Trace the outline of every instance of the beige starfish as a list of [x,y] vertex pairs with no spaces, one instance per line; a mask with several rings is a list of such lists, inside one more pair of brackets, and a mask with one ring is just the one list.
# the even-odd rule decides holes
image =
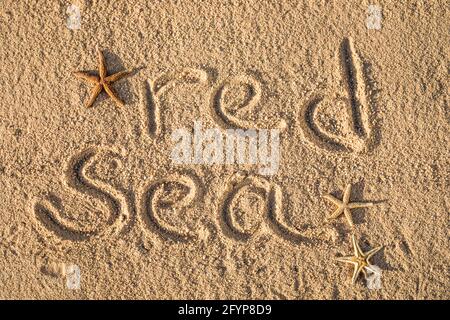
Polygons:
[[331,219],[335,219],[343,213],[347,220],[350,226],[353,227],[354,225],[352,219],[351,213],[350,209],[370,207],[374,204],[370,202],[349,202],[351,193],[351,184],[348,184],[344,192],[342,201],[331,195],[326,195],[323,197],[335,204],[337,208],[327,219],[327,220]]
[[338,258],[337,257],[337,261],[342,262],[349,263],[354,265],[354,270],[352,278],[352,283],[353,285],[361,272],[366,276],[367,274],[366,269],[372,270],[371,268],[371,264],[369,260],[372,256],[382,248],[382,246],[372,249],[365,253],[362,251],[357,242],[355,235],[352,235],[352,242],[354,250],[354,256],[350,256]]
[[101,51],[98,49],[99,72],[99,76],[91,75],[85,72],[79,72],[81,71],[74,72],[74,75],[79,78],[86,81],[86,82],[94,84],[94,86],[91,91],[90,97],[86,103],[86,107],[91,107],[98,96],[103,89],[119,106],[124,106],[123,101],[119,99],[117,95],[113,90],[111,84],[127,76],[131,73],[129,70],[121,71],[107,77],[107,71],[106,66],[105,59]]

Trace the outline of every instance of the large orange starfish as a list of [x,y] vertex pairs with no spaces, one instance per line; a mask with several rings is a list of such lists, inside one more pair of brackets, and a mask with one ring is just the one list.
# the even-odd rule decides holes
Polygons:
[[117,95],[113,90],[111,84],[129,75],[131,72],[128,70],[121,71],[111,75],[107,77],[107,71],[106,66],[105,59],[101,51],[102,50],[98,50],[99,76],[91,75],[85,72],[78,71],[73,73],[75,76],[87,82],[95,85],[92,89],[88,100],[85,105],[88,107],[92,106],[98,96],[103,89],[119,106],[124,106],[124,103]]

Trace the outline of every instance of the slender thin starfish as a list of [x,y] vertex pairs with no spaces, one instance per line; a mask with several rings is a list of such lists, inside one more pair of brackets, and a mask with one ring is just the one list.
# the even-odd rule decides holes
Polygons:
[[382,248],[382,246],[372,249],[365,253],[362,251],[357,242],[355,235],[352,235],[352,242],[354,250],[354,256],[349,256],[345,257],[337,258],[337,261],[342,262],[349,263],[354,265],[354,270],[352,278],[352,284],[356,283],[356,280],[361,272],[366,276],[367,274],[366,269],[371,270],[371,264],[369,260],[372,256]]
[[113,90],[111,84],[129,75],[131,72],[128,70],[121,71],[111,75],[107,77],[107,71],[106,66],[105,59],[101,51],[102,50],[98,50],[99,76],[91,75],[85,72],[79,72],[81,71],[73,72],[75,76],[87,82],[95,85],[92,89],[88,100],[86,103],[86,107],[91,107],[98,96],[103,89],[119,106],[124,106],[123,101],[119,99],[117,95]]
[[331,219],[335,219],[343,213],[347,220],[350,226],[353,227],[354,225],[352,219],[351,213],[350,209],[370,207],[374,204],[370,202],[349,202],[351,193],[351,184],[348,184],[344,192],[342,201],[338,199],[331,195],[326,195],[323,197],[335,204],[337,208],[327,219],[327,220]]

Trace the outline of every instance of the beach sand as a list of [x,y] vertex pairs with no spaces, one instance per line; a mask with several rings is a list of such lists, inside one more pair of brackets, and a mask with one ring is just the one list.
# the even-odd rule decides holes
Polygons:
[[[449,167],[450,110],[448,105],[449,7],[445,1],[180,1],[0,1],[0,148],[0,299],[449,299]],[[171,134],[181,127],[192,133],[195,121],[204,128],[279,130],[279,168],[270,175],[261,174],[258,164],[173,163]],[[92,86],[75,77],[73,71],[86,71],[98,76],[98,49],[104,54],[108,74],[131,69],[131,75],[111,85],[125,105],[121,107],[103,91],[89,109],[85,107]],[[363,252],[383,246],[369,261],[381,270],[381,281],[376,288],[369,286],[362,273],[352,285],[352,267],[335,259],[354,254],[350,235],[354,234]],[[340,199],[348,183],[352,186],[350,202],[374,202],[372,207],[352,210],[353,228],[342,214],[332,221],[326,219],[337,208],[323,196],[330,194]]]

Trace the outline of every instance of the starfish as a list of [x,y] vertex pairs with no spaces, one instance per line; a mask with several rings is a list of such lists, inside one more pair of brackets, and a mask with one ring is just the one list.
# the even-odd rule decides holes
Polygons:
[[75,76],[89,83],[94,84],[94,86],[91,91],[90,96],[85,105],[88,107],[92,106],[94,102],[98,96],[103,89],[119,106],[124,106],[123,101],[119,99],[116,93],[112,90],[111,84],[129,75],[131,72],[128,70],[121,71],[111,75],[107,76],[107,71],[106,66],[105,59],[100,49],[98,49],[99,76],[91,75],[85,72],[79,72],[81,71],[73,72]]
[[331,195],[326,195],[323,197],[335,204],[337,208],[327,219],[327,220],[331,219],[335,219],[343,213],[347,220],[350,226],[353,227],[354,225],[352,219],[351,213],[350,209],[370,207],[374,204],[370,202],[349,202],[351,193],[351,184],[348,184],[344,192],[342,201]]
[[354,265],[354,270],[352,278],[352,284],[356,283],[356,280],[361,272],[366,276],[367,275],[366,268],[374,272],[369,261],[372,256],[382,248],[382,246],[372,249],[365,253],[362,251],[357,242],[355,235],[352,235],[352,242],[354,250],[354,256],[350,256],[338,258],[337,261],[342,262],[349,263]]

